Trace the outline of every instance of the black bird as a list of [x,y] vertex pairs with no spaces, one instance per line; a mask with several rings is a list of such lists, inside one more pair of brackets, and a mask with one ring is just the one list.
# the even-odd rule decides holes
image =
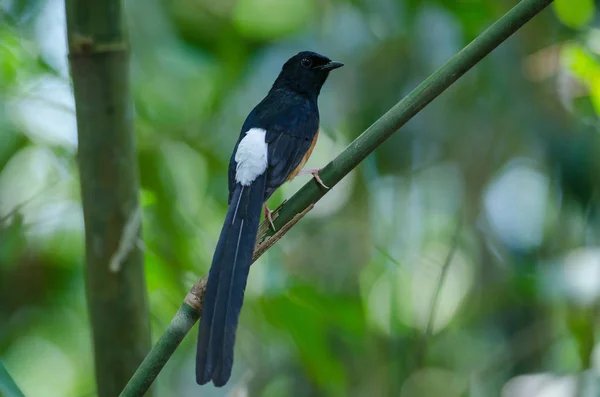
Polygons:
[[[232,371],[235,336],[257,234],[261,212],[264,203],[280,185],[298,175],[314,149],[319,131],[318,95],[331,70],[338,68],[344,65],[314,52],[305,51],[297,54],[286,62],[268,94],[250,113],[244,123],[229,163],[229,207],[215,251],[208,279],[199,330],[196,361],[196,379],[198,384],[205,384],[211,381],[218,387],[225,385],[229,379]],[[317,170],[308,170],[321,183]],[[270,220],[270,211],[265,207],[265,213]]]

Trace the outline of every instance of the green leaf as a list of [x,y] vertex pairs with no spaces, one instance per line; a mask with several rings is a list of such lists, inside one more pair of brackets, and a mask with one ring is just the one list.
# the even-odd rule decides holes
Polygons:
[[[322,300],[326,300],[326,295],[320,295],[308,286],[298,286],[290,290],[288,295],[275,297],[263,300],[262,307],[266,317],[272,326],[285,331],[293,341],[307,376],[330,395],[341,395],[346,386],[348,381],[342,358],[338,356],[332,347],[331,340],[333,334],[339,335],[339,328],[331,325],[332,316],[337,309],[320,304]],[[361,321],[359,318],[353,321]]]
[[590,98],[598,114],[600,114],[600,64],[595,57],[594,57],[582,47],[576,44],[571,44],[563,47],[561,54],[561,62],[565,68],[572,72],[575,77],[589,88],[590,92]]
[[593,18],[595,10],[595,6],[592,0],[555,0],[553,6],[558,19],[564,24],[572,28],[581,28],[590,23]]
[[23,393],[18,387],[4,366],[0,360],[0,397],[24,397]]
[[594,316],[593,309],[575,307],[571,304],[566,316],[567,324],[575,340],[576,340],[580,362],[583,370],[591,368],[593,356],[594,344]]

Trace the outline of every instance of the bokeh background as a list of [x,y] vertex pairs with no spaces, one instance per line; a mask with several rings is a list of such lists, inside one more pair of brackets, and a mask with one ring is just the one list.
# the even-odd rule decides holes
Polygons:
[[[189,334],[158,378],[158,396],[440,396],[537,396],[568,397],[600,394],[596,318],[600,301],[600,32],[598,6],[593,0],[557,0],[411,121],[360,165],[252,268],[240,324],[233,378],[225,389],[198,388],[193,373],[197,326]],[[137,142],[142,186],[144,251],[154,340],[163,332],[192,283],[207,272],[226,208],[228,158],[246,114],[265,95],[287,57],[308,48],[347,64],[332,74],[320,97],[322,135],[308,166],[322,167],[396,102],[517,2],[513,0],[128,0],[126,4],[131,43]],[[0,0],[0,358],[28,397],[94,396],[93,364],[83,279],[83,226],[76,159],[77,142],[74,106],[68,71],[63,0]],[[284,186],[269,202],[273,208],[309,180],[306,175]]]

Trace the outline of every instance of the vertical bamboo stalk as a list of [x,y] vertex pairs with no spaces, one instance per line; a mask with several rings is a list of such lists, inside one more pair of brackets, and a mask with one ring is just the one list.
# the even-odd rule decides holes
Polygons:
[[78,155],[85,227],[86,261],[86,291],[92,329],[98,396],[116,397],[140,364],[150,348],[150,334],[142,253],[137,246],[140,233],[141,214],[138,198],[139,185],[133,125],[133,115],[130,88],[128,47],[120,0],[66,0],[66,9],[70,64],[75,98],[79,146]]

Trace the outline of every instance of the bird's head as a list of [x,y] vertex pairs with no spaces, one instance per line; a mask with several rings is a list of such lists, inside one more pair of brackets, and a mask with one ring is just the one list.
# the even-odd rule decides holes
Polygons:
[[279,75],[273,86],[273,89],[289,89],[301,93],[317,97],[328,76],[330,71],[339,68],[345,64],[333,61],[327,57],[311,51],[303,51],[295,55],[285,62]]

